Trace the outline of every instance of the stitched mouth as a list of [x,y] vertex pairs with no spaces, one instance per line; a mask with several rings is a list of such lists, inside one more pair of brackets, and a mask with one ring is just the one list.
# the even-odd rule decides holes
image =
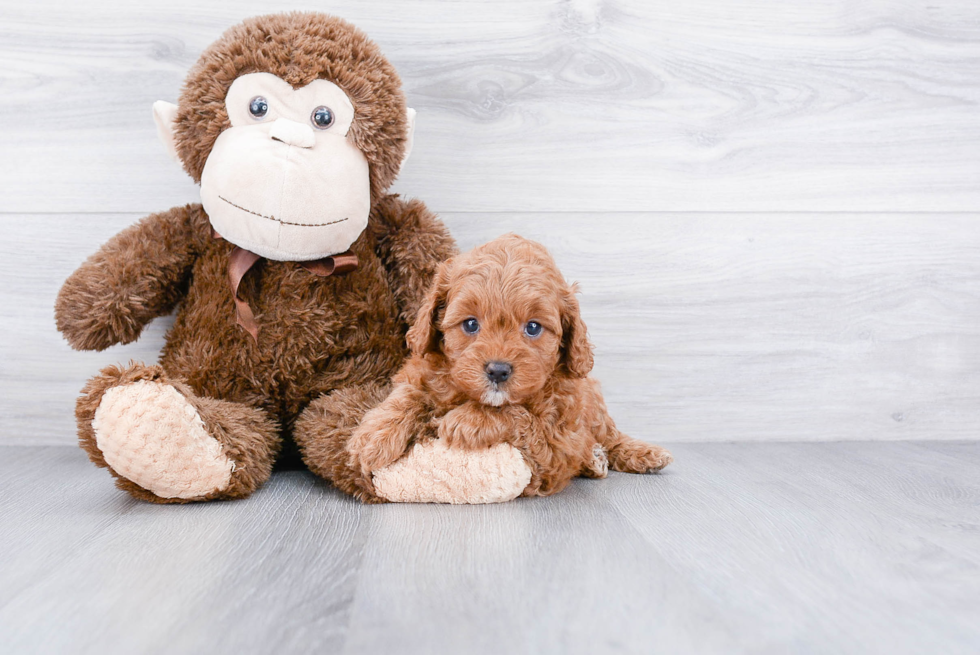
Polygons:
[[287,221],[258,213],[238,205],[219,195],[218,198],[235,208],[255,216],[274,221],[284,225],[307,227],[318,227],[327,226],[347,221],[349,217],[329,222],[316,224],[297,223]]

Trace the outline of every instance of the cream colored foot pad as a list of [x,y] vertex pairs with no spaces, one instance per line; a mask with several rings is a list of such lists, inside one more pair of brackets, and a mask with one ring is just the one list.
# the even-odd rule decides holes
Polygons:
[[112,388],[106,391],[96,412],[93,422],[97,445],[109,465],[119,474],[162,498],[196,498],[227,488],[235,465],[223,453],[220,443],[208,434],[196,409],[173,386],[144,380],[131,384]]
[[499,444],[483,451],[449,450],[440,439],[423,444],[416,444],[410,452],[397,462],[373,473],[373,484],[378,495],[392,502],[470,504],[483,504],[509,501],[519,496],[530,482],[531,472],[520,452],[508,444]]

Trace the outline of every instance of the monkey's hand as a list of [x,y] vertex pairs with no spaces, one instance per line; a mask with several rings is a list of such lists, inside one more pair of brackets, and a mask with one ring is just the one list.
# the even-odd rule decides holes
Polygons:
[[152,319],[169,313],[183,296],[185,283],[198,252],[201,234],[206,234],[207,218],[200,206],[188,205],[149,216],[113,237],[75,271],[62,286],[55,304],[56,325],[72,347],[78,350],[103,350],[115,344],[135,341],[143,329]]

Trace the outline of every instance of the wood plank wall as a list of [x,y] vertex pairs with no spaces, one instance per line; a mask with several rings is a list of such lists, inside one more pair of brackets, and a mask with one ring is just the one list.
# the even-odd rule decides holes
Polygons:
[[139,343],[98,354],[72,352],[53,329],[52,302],[62,280],[109,236],[146,213],[197,200],[197,189],[157,144],[149,106],[158,98],[175,102],[184,74],[207,44],[244,16],[290,9],[316,9],[347,17],[379,42],[403,77],[410,104],[419,111],[414,153],[395,190],[422,199],[443,216],[464,248],[513,230],[550,246],[569,278],[581,282],[583,311],[597,348],[597,372],[620,426],[639,437],[659,441],[889,439],[977,439],[980,413],[980,5],[970,0],[781,2],[512,0],[296,3],[204,0],[113,6],[103,1],[8,3],[0,9],[0,402],[0,444],[72,444],[74,398],[87,377],[109,362],[156,358],[169,319],[156,321]]

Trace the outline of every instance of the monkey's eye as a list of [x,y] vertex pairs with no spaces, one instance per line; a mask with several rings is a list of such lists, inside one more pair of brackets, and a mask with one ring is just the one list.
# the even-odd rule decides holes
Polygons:
[[268,102],[263,96],[256,96],[249,101],[249,113],[257,119],[263,118],[268,112]]
[[327,129],[335,122],[335,118],[331,109],[325,106],[319,106],[311,113],[311,119],[315,127],[319,129]]
[[543,328],[541,324],[535,321],[529,321],[524,327],[524,334],[531,338],[536,338],[541,335]]
[[475,318],[468,318],[462,322],[461,326],[464,333],[471,335],[476,333],[479,331],[480,327],[478,320]]

